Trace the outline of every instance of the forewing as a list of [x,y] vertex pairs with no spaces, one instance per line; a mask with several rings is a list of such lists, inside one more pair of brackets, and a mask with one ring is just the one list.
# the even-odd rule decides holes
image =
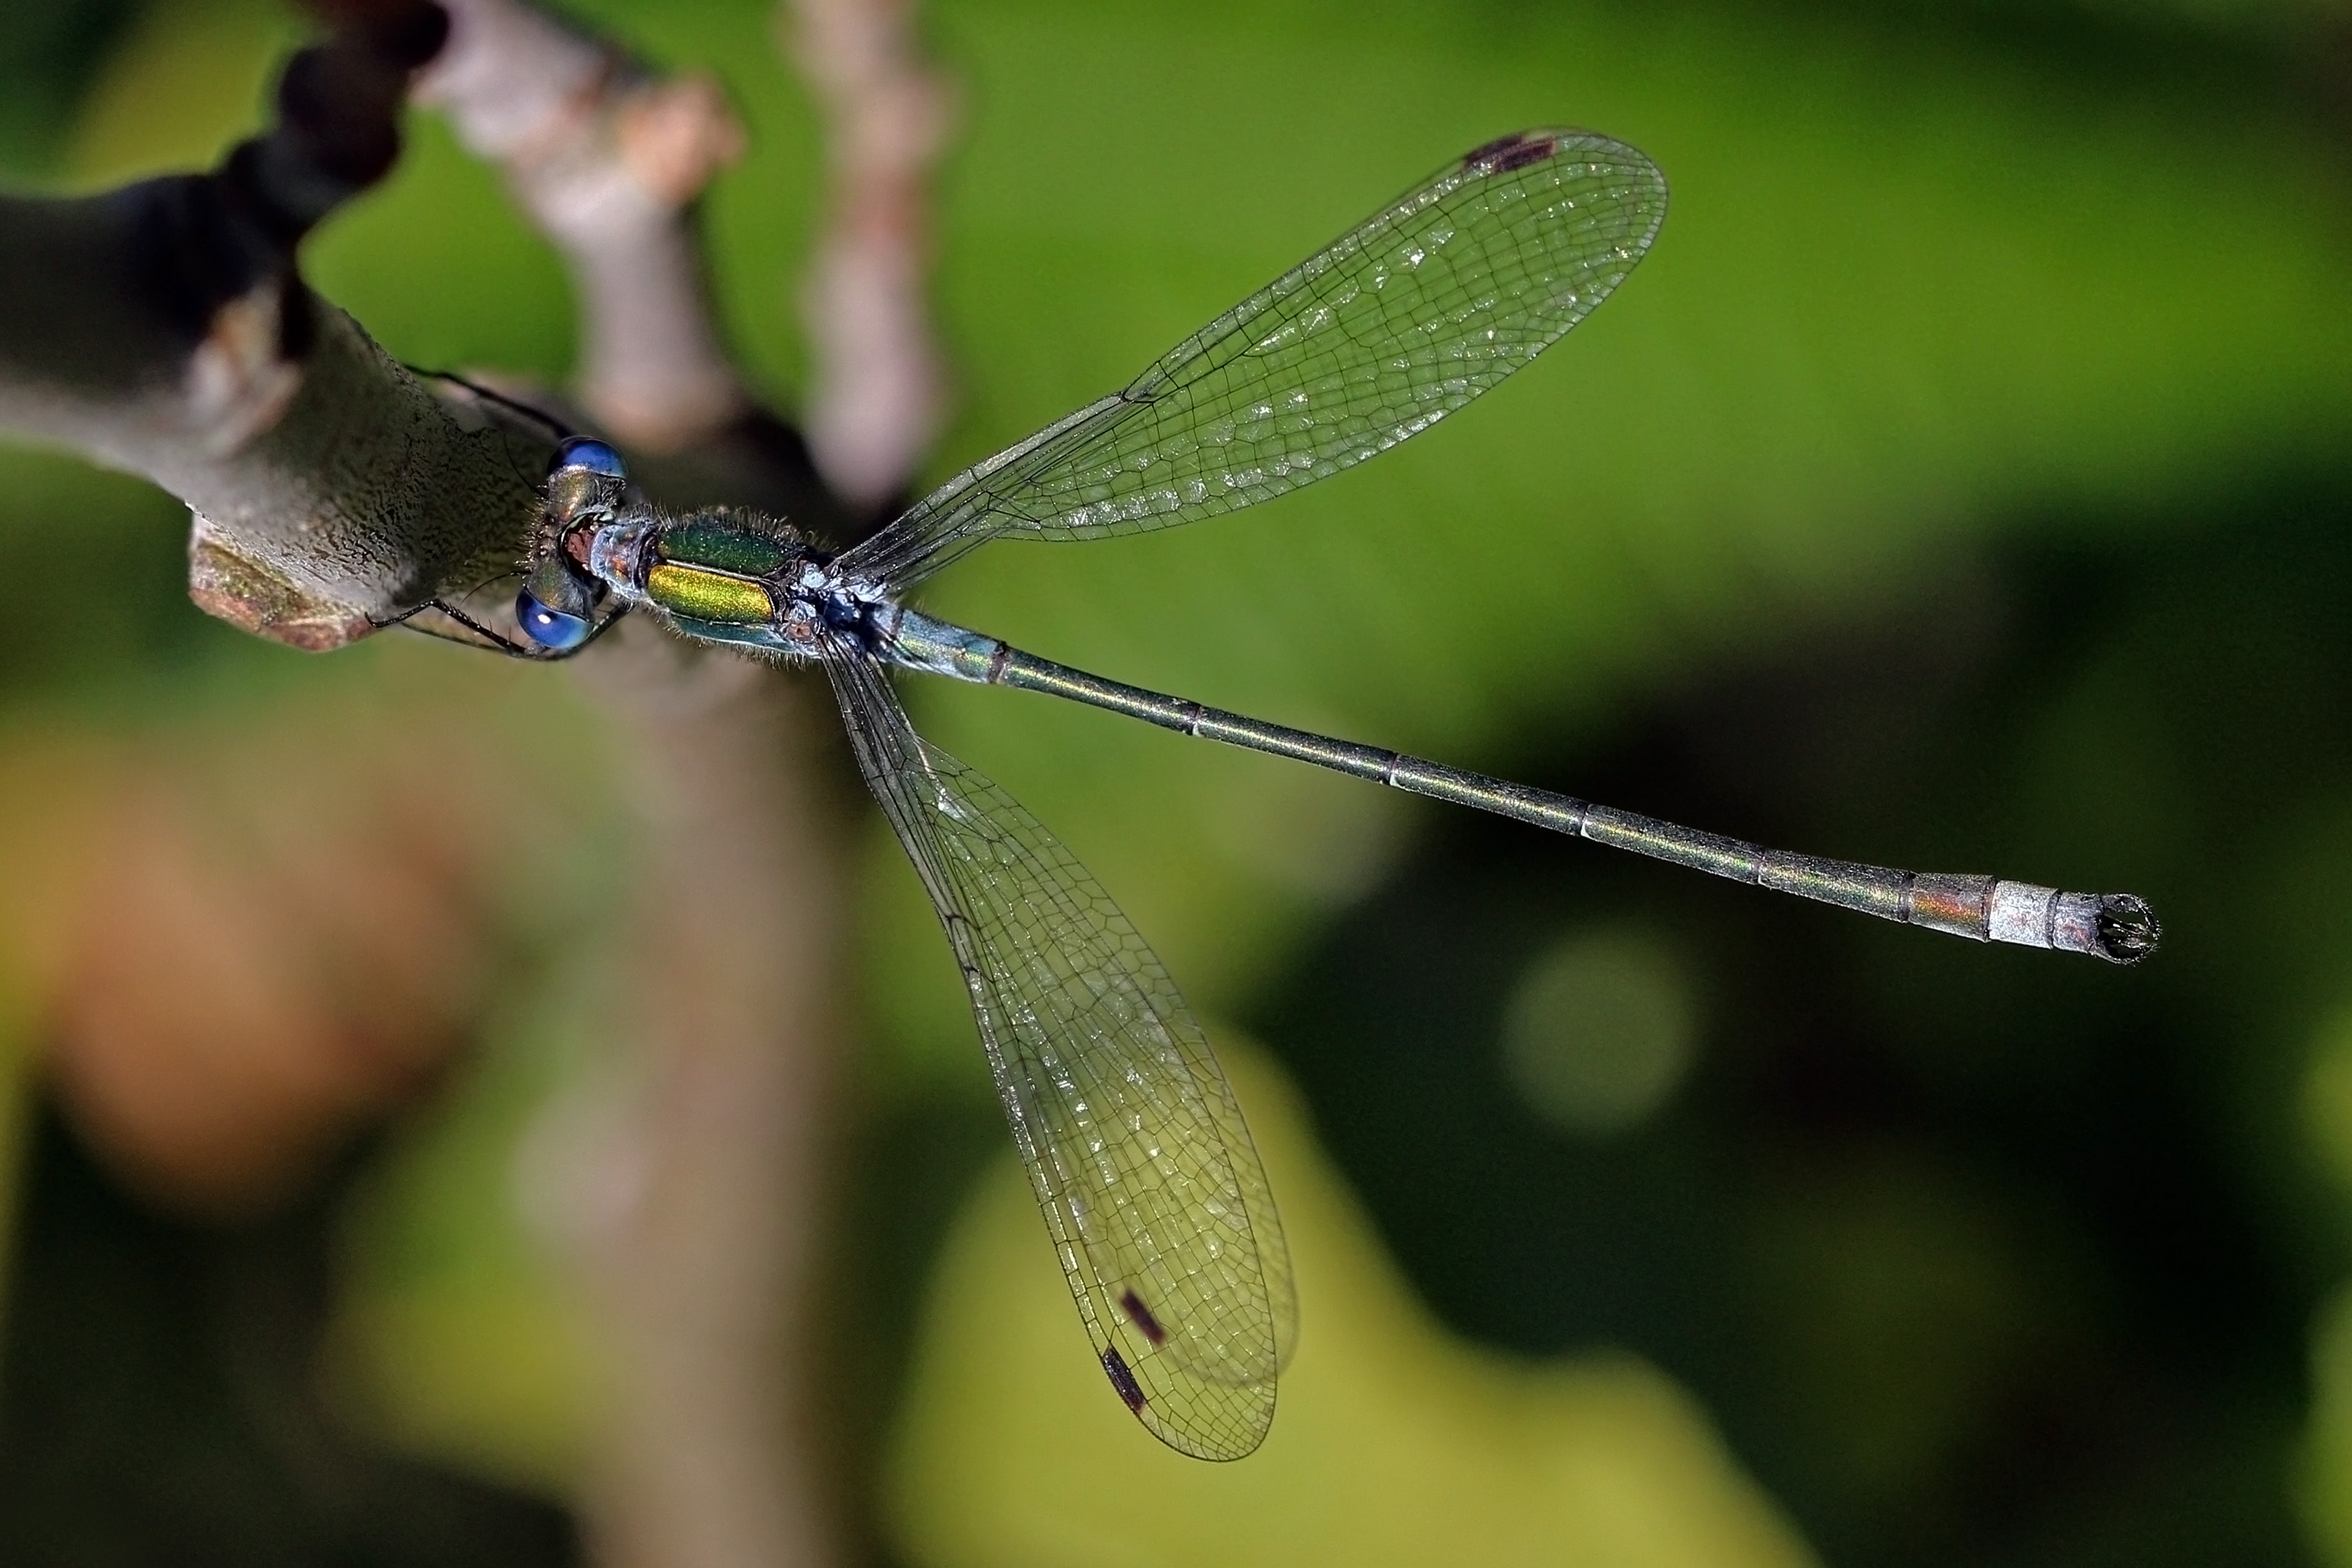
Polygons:
[[1459,159],[1346,235],[1188,339],[1118,394],[1084,408],[954,478],[842,559],[842,569],[898,592],[990,538],[1086,538],[1174,526],[1257,503],[1348,467],[1408,438],[1489,389],[1571,329],[1616,287],[1645,252],[1666,212],[1664,178],[1640,151],[1591,132],[1538,129],[1496,141]]
[[1153,1433],[1178,1450],[1209,1459],[1235,1459],[1257,1448],[1272,1420],[1276,1378],[1296,1338],[1297,1307],[1286,1249],[1266,1180],[1235,1100],[1199,1027],[1156,956],[1073,855],[1000,788],[914,735],[878,664],[845,643],[826,660],[861,768],[931,896],[964,977],[998,1092],[1081,1316],[1113,1388]]

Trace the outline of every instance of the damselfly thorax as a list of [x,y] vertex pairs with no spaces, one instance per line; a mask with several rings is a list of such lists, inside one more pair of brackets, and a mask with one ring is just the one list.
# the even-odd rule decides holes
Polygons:
[[625,608],[653,612],[684,635],[787,655],[817,658],[823,628],[854,615],[835,587],[828,553],[785,523],[756,514],[714,509],[672,518],[630,514],[571,535],[566,549]]

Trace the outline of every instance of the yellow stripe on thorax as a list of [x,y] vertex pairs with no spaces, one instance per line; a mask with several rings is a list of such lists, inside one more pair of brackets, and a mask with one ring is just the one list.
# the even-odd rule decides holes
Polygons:
[[772,619],[776,608],[771,593],[761,584],[740,578],[671,562],[656,564],[646,575],[646,592],[659,607],[677,614],[721,623],[762,624]]

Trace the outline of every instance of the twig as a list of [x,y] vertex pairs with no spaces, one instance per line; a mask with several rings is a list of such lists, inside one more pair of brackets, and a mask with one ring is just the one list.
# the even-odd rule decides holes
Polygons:
[[939,432],[946,401],[946,380],[923,297],[929,267],[929,176],[947,141],[954,112],[947,79],[920,63],[909,0],[786,0],[776,23],[824,110],[830,177],[829,214],[802,294],[803,313],[815,350],[815,373],[803,417],[818,464],[835,491],[869,508],[901,492]]
[[[835,1037],[837,870],[787,695],[761,669],[703,660],[647,633],[580,662],[625,733],[641,825],[628,1134],[593,1155],[607,1175],[635,1173],[619,1207],[558,1216],[613,1323],[624,1403],[587,1506],[606,1563],[758,1567],[831,1555],[824,1468],[795,1414],[813,1407],[804,1343]],[[411,74],[444,44],[445,12],[423,0],[316,0],[334,35],[289,66],[276,123],[210,173],[149,182],[79,202],[0,197],[0,423],[144,476],[190,502],[193,591],[206,608],[261,633],[310,649],[335,647],[526,553],[549,433],[492,401],[419,383],[303,283],[295,264],[300,236],[391,166]],[[688,209],[740,141],[717,90],[700,78],[661,83],[616,52],[509,0],[450,0],[446,49],[423,80],[463,137],[500,166],[580,281],[587,350],[579,394],[658,500],[782,503],[823,528],[853,511],[816,485],[806,445],[752,401],[718,345]],[[922,174],[944,120],[936,88],[912,68],[903,8],[827,0],[810,68],[824,79],[838,151],[834,222],[812,296],[828,469],[868,505],[903,485],[938,416],[919,286]]]
[[156,179],[83,200],[0,196],[0,426],[59,442],[93,459],[147,477],[188,502],[194,515],[191,591],[205,608],[254,632],[301,647],[324,650],[366,635],[381,622],[516,559],[526,548],[537,502],[531,485],[551,444],[543,432],[485,406],[446,403],[385,356],[352,320],[310,291],[295,267],[296,246],[320,217],[383,175],[398,154],[397,113],[410,72],[434,54],[446,33],[441,10],[424,0],[350,0],[332,8],[341,26],[325,43],[296,54],[278,83],[277,124],[236,148],[212,173]]
[[649,639],[628,658],[597,660],[583,674],[629,728],[625,779],[641,821],[632,905],[621,938],[630,960],[622,1053],[546,1113],[557,1158],[534,1171],[532,1210],[581,1270],[605,1326],[615,1403],[582,1500],[593,1552],[603,1568],[782,1568],[833,1560],[839,1509],[814,1420],[817,1239],[836,1111],[839,837],[806,758],[797,695],[759,668]]
[[[621,724],[643,830],[632,941],[633,1050],[617,1079],[581,1086],[600,1134],[576,1144],[568,1176],[539,1187],[580,1197],[537,1206],[581,1264],[610,1323],[620,1400],[585,1506],[604,1564],[732,1568],[824,1561],[837,1538],[827,1469],[809,1425],[816,1402],[809,1335],[838,1024],[835,997],[839,866],[827,847],[837,836],[802,756],[800,705],[763,672],[625,632],[618,656],[582,661],[582,674]],[[587,353],[575,392],[588,413],[635,452],[673,455],[636,470],[667,500],[757,500],[831,532],[852,512],[825,492],[797,434],[752,403],[711,328],[690,204],[740,141],[731,116],[706,78],[660,82],[617,52],[511,0],[451,0],[452,44],[421,85],[478,152],[498,163],[525,210],[559,246],[578,281]],[[930,432],[931,396],[914,419],[873,402],[832,413],[832,428],[890,424],[864,461],[864,503],[899,488]],[[907,249],[886,308],[913,314],[886,329],[902,363],[931,364],[916,283],[920,252]],[[876,335],[870,304],[856,332],[818,337],[825,363]],[[898,182],[896,203],[919,203],[920,184]],[[577,1103],[550,1110],[554,1125],[576,1119]],[[820,386],[856,386],[857,376],[835,373]],[[911,211],[897,232],[920,235]]]
[[446,0],[451,22],[450,43],[418,83],[419,100],[442,108],[467,148],[501,169],[523,210],[562,252],[580,288],[585,348],[575,390],[606,431],[626,444],[653,451],[680,451],[709,437],[742,414],[751,402],[710,323],[697,244],[682,215],[716,171],[740,155],[743,133],[713,80],[698,73],[660,80],[612,47],[513,0]]

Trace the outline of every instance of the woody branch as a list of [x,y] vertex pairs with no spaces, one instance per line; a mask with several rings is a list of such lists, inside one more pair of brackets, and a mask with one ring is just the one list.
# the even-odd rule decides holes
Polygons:
[[[817,319],[823,468],[851,498],[838,502],[797,433],[751,400],[710,327],[690,204],[740,137],[708,81],[665,82],[616,50],[508,0],[320,0],[331,35],[289,64],[273,126],[206,173],[149,182],[79,202],[7,198],[0,225],[0,423],[152,479],[192,506],[192,591],[205,608],[261,634],[308,649],[338,647],[528,551],[550,435],[501,403],[412,376],[300,279],[295,249],[318,221],[393,167],[402,101],[414,85],[494,162],[572,266],[584,313],[579,406],[633,451],[633,471],[663,503],[749,500],[837,530],[903,484],[936,421],[940,382],[919,304],[921,179],[943,122],[937,85],[915,68],[903,8],[853,0],[810,0],[799,33],[834,129],[836,229],[806,300]],[[837,874],[791,704],[774,691],[742,693],[740,666],[679,659],[654,639],[627,639],[587,675],[622,728],[644,827],[632,918],[655,979],[638,998],[624,1111],[583,1158],[643,1175],[618,1207],[554,1218],[603,1296],[626,1375],[590,1511],[605,1562],[814,1562],[831,1553],[821,1463],[787,1413],[808,1403],[803,1339],[834,1032],[830,979]],[[697,873],[724,860],[736,873],[717,891]]]

